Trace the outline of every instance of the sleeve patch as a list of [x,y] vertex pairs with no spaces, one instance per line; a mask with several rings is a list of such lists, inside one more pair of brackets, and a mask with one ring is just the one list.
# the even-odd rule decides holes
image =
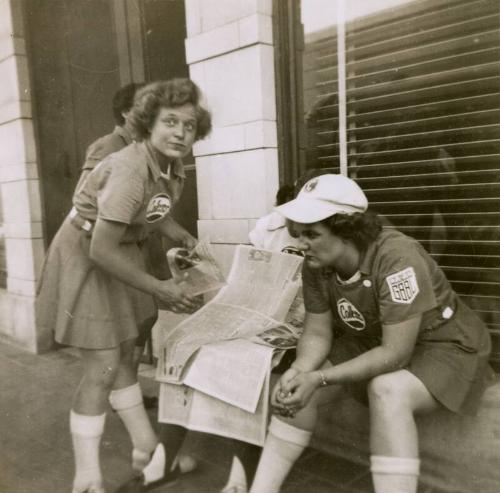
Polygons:
[[419,288],[415,272],[412,266],[386,277],[386,280],[389,287],[391,297],[393,302],[404,304],[411,304],[419,292]]

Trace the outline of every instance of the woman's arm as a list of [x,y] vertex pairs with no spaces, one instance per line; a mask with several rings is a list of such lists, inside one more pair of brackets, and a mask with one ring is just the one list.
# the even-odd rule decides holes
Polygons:
[[120,243],[124,235],[127,225],[123,223],[97,219],[93,232],[90,248],[90,258],[98,267],[115,277],[122,282],[135,288],[148,293],[167,303],[175,302],[182,308],[189,311],[195,307],[192,298],[185,295],[181,284],[167,283],[159,280],[134,264],[125,253]]
[[330,352],[332,341],[332,315],[330,310],[319,314],[306,312],[304,324],[304,331],[298,343],[296,351],[297,355],[295,360],[291,367],[300,372],[310,372],[320,367]]
[[[383,326],[382,344],[352,359],[321,371],[327,384],[341,384],[366,380],[381,374],[397,370],[404,367],[409,361],[413,352],[420,328],[421,314],[404,322]],[[323,383],[323,377],[319,371],[311,371],[307,373],[300,373],[282,389],[288,396],[281,400],[284,405],[293,406],[299,409],[306,405],[313,392]]]
[[160,226],[159,230],[162,236],[166,237],[176,243],[181,245],[185,248],[189,250],[193,249],[196,245],[198,241],[169,214],[162,222]]
[[395,324],[383,326],[382,344],[350,360],[330,368],[323,372],[328,383],[339,384],[364,380],[372,378],[380,374],[397,370],[406,366],[412,356],[419,331],[421,320],[421,314],[408,320]]

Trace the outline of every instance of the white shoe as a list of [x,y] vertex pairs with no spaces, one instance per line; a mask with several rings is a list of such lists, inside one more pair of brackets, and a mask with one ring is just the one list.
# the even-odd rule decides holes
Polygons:
[[181,474],[189,473],[198,468],[198,464],[197,460],[193,457],[189,455],[183,454],[179,454],[175,462],[176,462],[180,470]]
[[72,493],[106,493],[103,485],[102,482],[89,482],[85,485],[81,484],[77,485],[78,484],[73,484]]
[[[198,463],[196,459],[192,456],[183,454],[179,454],[174,463],[172,469],[178,466],[181,474],[185,474],[193,471],[198,468]],[[143,471],[152,459],[153,454],[142,451],[134,448],[132,452],[132,468],[136,471]]]
[[222,489],[220,493],[247,493],[248,491],[246,485],[242,484],[234,484],[230,485],[227,485]]

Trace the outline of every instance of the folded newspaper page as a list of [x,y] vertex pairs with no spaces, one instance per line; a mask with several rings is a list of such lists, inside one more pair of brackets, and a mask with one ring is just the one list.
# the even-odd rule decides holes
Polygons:
[[[245,245],[239,245],[236,250],[230,274],[227,283],[212,300],[191,316],[179,324],[166,338],[161,345],[160,357],[157,369],[157,380],[163,382],[182,383],[189,360],[203,345],[223,340],[242,338],[247,339],[272,329],[286,325],[285,320],[300,288],[300,277],[302,258],[294,255],[261,250]],[[291,333],[295,331],[291,324]]]
[[215,434],[262,446],[264,445],[267,427],[269,407],[268,399],[270,374],[268,370],[260,395],[255,413],[248,412],[236,406],[232,406],[221,400],[187,386],[164,383],[160,384],[158,419],[160,423],[170,423],[179,425],[192,430]]
[[195,296],[219,289],[225,284],[225,279],[211,252],[209,244],[207,240],[200,240],[192,251],[182,248],[173,248],[167,251],[167,261],[174,280],[182,279],[186,286],[186,293],[192,296]]
[[273,348],[268,346],[258,346],[247,340],[241,339],[225,341],[205,345],[200,349],[188,370],[184,380],[184,384],[227,403],[252,413],[256,411],[263,384],[269,369],[273,353]]

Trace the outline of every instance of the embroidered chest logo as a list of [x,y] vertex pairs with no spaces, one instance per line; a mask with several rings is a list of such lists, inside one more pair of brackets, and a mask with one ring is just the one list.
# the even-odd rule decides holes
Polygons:
[[365,319],[361,312],[348,300],[342,297],[337,303],[337,309],[340,317],[342,321],[352,328],[358,331],[365,329],[366,325]]
[[397,303],[408,304],[412,303],[419,292],[419,288],[413,267],[409,267],[405,269],[389,276],[385,279],[388,284],[392,301]]
[[146,223],[153,223],[158,221],[162,219],[170,212],[171,208],[171,200],[168,194],[164,193],[159,193],[151,198],[148,204],[146,211]]

